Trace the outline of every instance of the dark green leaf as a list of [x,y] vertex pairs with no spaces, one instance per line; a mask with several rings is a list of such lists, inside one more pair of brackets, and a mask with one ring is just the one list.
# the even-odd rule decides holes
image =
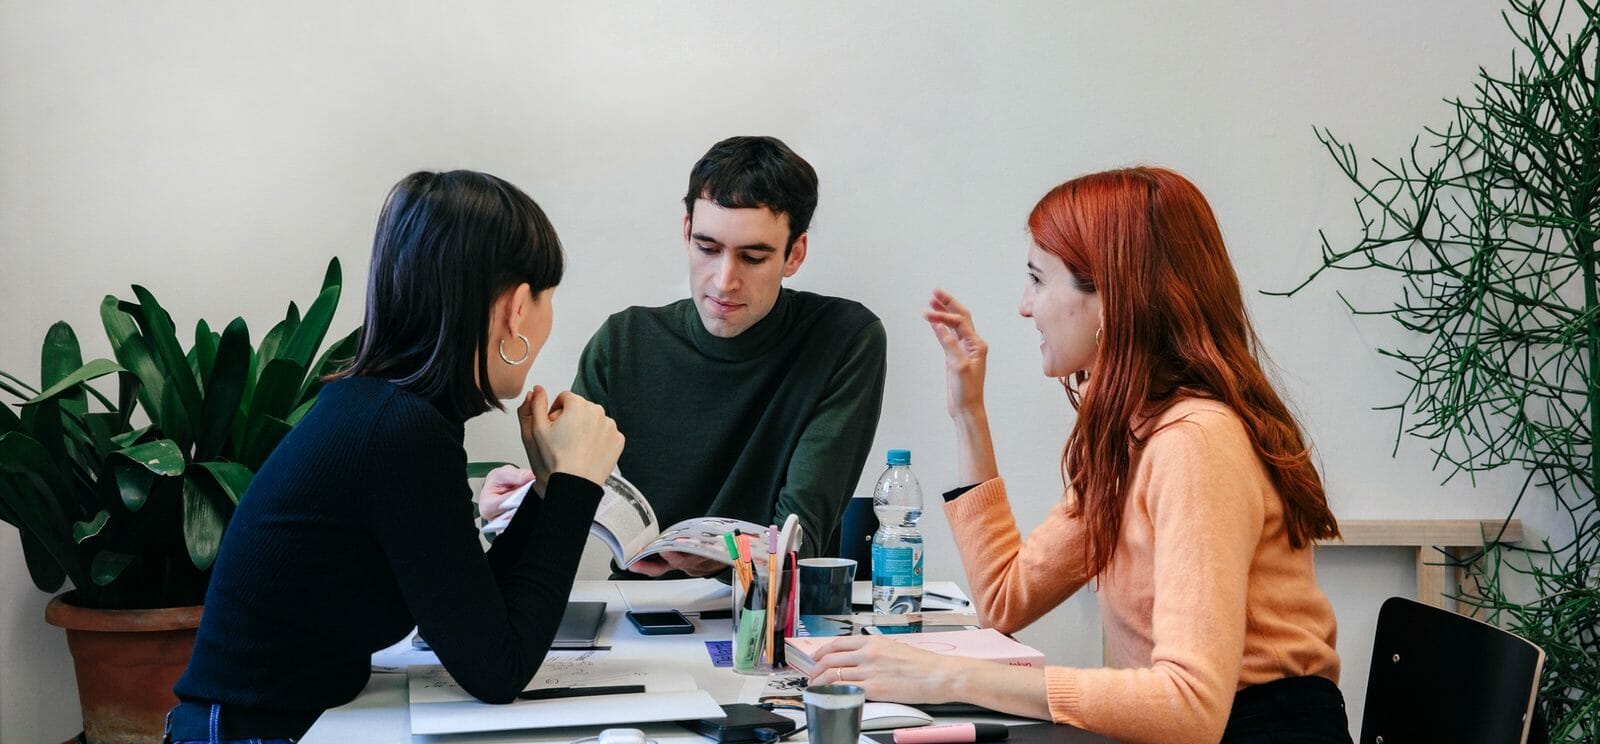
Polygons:
[[273,416],[264,416],[253,421],[247,439],[250,443],[242,455],[241,462],[254,471],[258,471],[272,451],[282,439],[293,428],[285,422]]
[[281,356],[281,351],[292,337],[299,324],[299,316],[292,303],[290,315],[270,329],[263,338],[256,354],[255,366],[259,370],[263,370]]
[[[0,520],[19,528],[23,526],[20,516],[9,504],[19,497],[0,495]],[[15,477],[0,471],[0,491],[16,488],[12,485]]]
[[182,474],[185,464],[183,455],[174,441],[163,439],[133,446],[117,452],[112,462],[113,471],[122,503],[131,512],[137,512],[144,506],[156,484],[158,476],[174,477]]
[[77,521],[73,526],[73,539],[75,543],[81,544],[86,540],[99,534],[110,518],[110,513],[105,510],[100,510],[91,521]]
[[[41,349],[41,383],[49,393],[52,387],[63,381],[76,370],[84,366],[78,340],[71,326],[63,321],[58,321],[49,328]],[[69,383],[65,387],[65,392],[55,391],[62,396],[63,409],[81,415],[87,411],[85,393],[77,385]]]
[[151,431],[151,427],[146,426],[116,435],[111,438],[111,442],[119,448],[124,448],[129,447],[136,443],[139,439]]
[[251,403],[248,423],[254,425],[263,415],[283,419],[294,409],[300,387],[305,375],[305,368],[286,358],[272,360],[263,370]]
[[137,445],[121,450],[115,453],[141,466],[155,474],[166,476],[176,476],[182,473],[185,467],[185,460],[182,452],[174,441],[167,439],[163,439]]
[[322,291],[317,298],[308,309],[304,318],[297,328],[282,352],[281,357],[296,362],[303,369],[309,369],[317,350],[323,342],[340,298],[340,287],[332,286]]
[[106,586],[115,581],[137,556],[116,552],[103,550],[97,552],[93,557],[90,570],[91,578],[94,585],[99,586]]
[[37,588],[48,593],[53,593],[61,589],[67,577],[67,573],[39,540],[29,533],[23,531],[21,538],[24,559],[31,578]]
[[357,328],[335,343],[322,353],[307,377],[298,398],[302,402],[313,400],[325,383],[323,378],[344,368],[353,359],[359,343],[360,328]]
[[209,478],[195,478],[193,474],[183,477],[183,532],[186,547],[192,563],[198,569],[204,571],[212,565],[221,542],[226,523],[225,514],[225,504],[220,502],[226,499],[214,481]]
[[200,429],[197,434],[195,460],[208,460],[217,456],[229,442],[235,417],[239,414],[250,357],[250,346],[246,324],[242,319],[237,318],[226,327],[217,350],[211,379],[207,386]]
[[325,290],[331,287],[335,287],[342,286],[342,273],[340,261],[337,257],[333,257],[330,261],[326,269],[321,289]]
[[229,462],[214,461],[210,462],[195,463],[198,467],[203,468],[223,491],[235,507],[244,496],[253,477],[252,470],[240,464]]
[[73,517],[68,516],[65,504],[79,502],[72,485],[41,445],[19,431],[0,435],[0,500],[5,500],[5,511],[23,533],[32,535],[42,548],[76,580],[81,574],[74,573],[82,561],[70,539]]
[[135,406],[136,398],[142,389],[142,385],[139,377],[131,372],[125,371],[118,375],[119,388],[117,410],[120,414],[120,420],[117,427],[119,430],[128,428]]
[[84,416],[84,422],[93,439],[95,458],[96,462],[103,461],[106,456],[126,445],[117,445],[113,443],[112,437],[121,432],[117,427],[121,422],[121,415],[113,412],[106,413],[92,413]]
[[316,399],[312,398],[302,402],[285,420],[291,427],[297,425],[314,406]]
[[[115,357],[122,367],[135,374],[141,384],[135,391],[156,426],[161,426],[160,416],[160,403],[163,398],[167,383],[164,375],[153,359],[149,347],[140,332],[133,316],[123,310],[123,303],[108,294],[101,304],[101,317]],[[131,409],[125,405],[120,407],[125,413]]]
[[188,410],[180,400],[176,385],[169,385],[165,390],[161,404],[161,432],[179,444],[180,448],[187,449],[193,442],[193,433],[188,415]]
[[35,442],[39,443],[59,467],[66,467],[71,458],[68,448],[67,440],[70,435],[63,420],[64,416],[57,398],[53,397],[23,407],[21,413],[23,428]]
[[468,478],[482,478],[486,476],[490,470],[503,466],[510,465],[513,463],[501,462],[470,462],[467,466]]
[[121,458],[112,461],[112,469],[122,503],[131,512],[138,512],[147,501],[157,478],[155,474],[141,465]]
[[6,433],[12,431],[19,431],[23,430],[23,425],[21,419],[12,411],[10,406],[0,402],[0,434]]
[[208,384],[214,363],[219,341],[218,334],[212,331],[204,319],[199,319],[196,325],[194,343],[188,354],[188,358],[192,371],[199,380],[202,387]]
[[[195,377],[191,372],[186,358],[176,338],[173,321],[149,291],[139,285],[133,285],[132,289],[139,300],[142,313],[136,318],[150,345],[155,361],[167,373],[168,387],[176,391],[176,397],[164,393],[162,401],[164,415],[170,415],[174,409],[168,406],[168,400],[174,400],[180,405],[189,427],[199,418],[201,407],[201,393]],[[162,429],[170,429],[171,425],[163,420]]]
[[[37,389],[11,374],[0,370],[0,389],[18,398],[26,400],[37,394]],[[11,384],[4,382],[8,380]]]
[[34,405],[44,401],[59,398],[66,400],[72,399],[75,394],[81,403],[83,392],[80,386],[88,381],[109,374],[124,371],[116,362],[105,359],[97,359],[80,366],[65,374],[36,396],[25,403],[25,405]]

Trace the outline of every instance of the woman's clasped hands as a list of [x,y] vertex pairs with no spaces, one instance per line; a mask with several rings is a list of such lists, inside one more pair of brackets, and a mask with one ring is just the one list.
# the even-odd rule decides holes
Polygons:
[[615,468],[624,444],[624,437],[602,407],[569,391],[561,392],[551,404],[543,386],[534,386],[517,411],[523,442],[538,484],[547,483],[550,473],[563,472],[602,484]]

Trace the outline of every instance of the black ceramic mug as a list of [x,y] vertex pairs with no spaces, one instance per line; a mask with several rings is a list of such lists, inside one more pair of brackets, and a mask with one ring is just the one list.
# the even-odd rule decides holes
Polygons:
[[799,607],[801,615],[847,615],[851,613],[851,597],[856,568],[856,561],[843,558],[809,558],[798,561],[800,574]]

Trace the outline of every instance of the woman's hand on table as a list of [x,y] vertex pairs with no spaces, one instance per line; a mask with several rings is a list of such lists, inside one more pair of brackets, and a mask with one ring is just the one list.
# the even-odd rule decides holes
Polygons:
[[848,636],[833,640],[819,650],[809,684],[854,684],[862,687],[868,699],[906,703],[941,703],[955,700],[956,695],[953,682],[966,674],[970,665],[983,662],[967,658],[938,654],[882,637]]

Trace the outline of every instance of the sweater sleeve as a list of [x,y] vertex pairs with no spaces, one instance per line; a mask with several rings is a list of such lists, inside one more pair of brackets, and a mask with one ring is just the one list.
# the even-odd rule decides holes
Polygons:
[[977,485],[944,505],[969,584],[976,596],[976,606],[983,623],[1008,634],[1024,628],[1060,604],[1088,582],[1083,561],[1083,534],[1078,520],[1068,515],[1064,504],[1057,504],[1045,520],[1023,541],[1007,498],[1003,479],[996,478]]
[[[441,462],[439,438],[395,435],[379,437],[393,448],[388,461],[409,465],[391,469],[380,484],[384,502],[374,508],[373,533],[387,559],[405,603],[446,669],[467,692],[488,703],[504,703],[513,701],[543,661],[565,608],[587,533],[601,495],[601,487],[581,478],[562,473],[553,474],[539,509],[519,511],[491,558],[483,553],[471,520],[462,518],[462,504],[471,498],[465,482],[464,457],[457,442],[454,449],[461,462]],[[384,425],[399,431],[428,424],[399,412]]]
[[791,458],[776,504],[774,518],[780,523],[794,513],[806,537],[799,554],[802,558],[820,555],[839,531],[839,520],[860,477],[871,447],[880,415],[886,375],[886,334],[881,321],[873,320],[855,337],[829,381],[828,390],[801,434]]
[[1261,479],[1266,476],[1239,421],[1214,414],[1197,414],[1158,430],[1147,443],[1141,466],[1148,488],[1129,497],[1143,499],[1153,524],[1153,601],[1151,611],[1152,653],[1149,667],[1129,669],[1079,669],[1056,667],[1047,668],[1047,692],[1052,718],[1128,742],[1215,742],[1222,737],[1239,679],[1246,627],[1246,605],[1249,570],[1261,534],[1264,516]]

